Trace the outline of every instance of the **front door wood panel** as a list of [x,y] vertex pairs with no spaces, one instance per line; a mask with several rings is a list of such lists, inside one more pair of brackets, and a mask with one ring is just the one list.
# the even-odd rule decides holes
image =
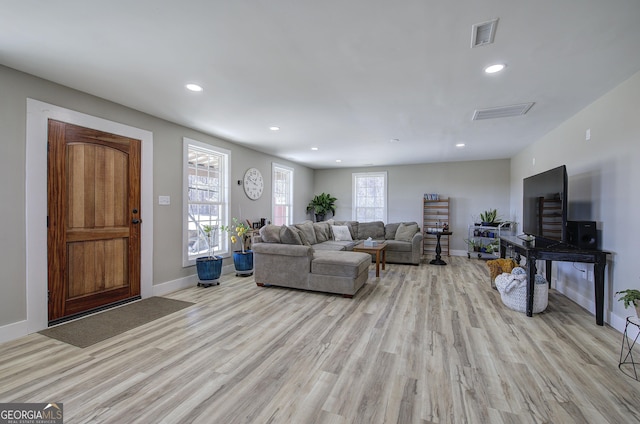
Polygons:
[[53,321],[140,295],[140,141],[53,120],[49,120],[48,213],[49,217],[48,238],[49,304],[49,320]]

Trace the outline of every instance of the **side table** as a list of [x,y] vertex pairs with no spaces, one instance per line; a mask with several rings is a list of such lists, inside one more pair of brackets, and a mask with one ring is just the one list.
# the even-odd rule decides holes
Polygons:
[[386,250],[387,244],[383,242],[376,245],[377,246],[369,247],[364,246],[364,241],[353,248],[353,252],[363,252],[375,255],[376,267],[376,277],[379,277],[380,273],[380,263],[382,263],[382,270],[385,270],[386,258]]
[[[633,316],[629,316],[626,320],[625,330],[623,336],[620,357],[618,368],[625,374],[638,380],[638,376],[636,368],[636,363],[633,357],[633,349],[640,335],[640,318]],[[633,370],[633,375],[625,371],[622,367],[624,365],[630,365]],[[636,334],[630,334],[630,331]]]
[[446,262],[441,259],[441,250],[442,252],[440,240],[442,235],[449,236],[453,233],[449,231],[427,231],[427,234],[436,235],[437,238],[436,249],[435,248],[436,255],[435,259],[430,261],[430,264],[435,265],[446,265]]

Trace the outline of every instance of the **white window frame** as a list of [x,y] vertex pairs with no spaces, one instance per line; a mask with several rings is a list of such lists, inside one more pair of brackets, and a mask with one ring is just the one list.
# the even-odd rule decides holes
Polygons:
[[283,223],[290,226],[293,222],[293,217],[294,179],[294,169],[284,165],[273,162],[272,163],[272,214],[271,212],[272,221],[275,225],[276,211],[276,206],[283,206],[276,203],[276,194],[277,185],[276,172],[285,172],[289,173],[290,180],[288,198],[284,206],[287,206],[288,209],[287,222]]
[[[381,220],[379,221],[387,222],[388,210],[388,186],[387,182],[388,176],[386,171],[382,171],[379,172],[352,173],[352,219],[362,222],[375,221]],[[384,205],[382,206],[383,210],[381,215],[369,220],[358,218],[358,210],[367,207],[359,204],[359,199],[357,195],[357,181],[360,179],[368,179],[371,178],[383,178],[383,187],[382,191],[384,198]]]
[[[191,266],[195,265],[197,257],[206,255],[189,253],[189,207],[190,203],[189,198],[189,154],[190,150],[197,150],[206,154],[218,155],[222,157],[222,168],[218,188],[220,191],[221,201],[209,204],[219,204],[219,215],[218,226],[229,225],[229,206],[230,198],[229,185],[231,173],[231,151],[226,149],[215,146],[185,137],[183,137],[183,228],[182,247],[183,267]],[[214,255],[224,257],[229,256],[229,237],[222,236],[220,231],[218,231],[218,244],[215,249]],[[199,204],[208,204],[206,201]]]

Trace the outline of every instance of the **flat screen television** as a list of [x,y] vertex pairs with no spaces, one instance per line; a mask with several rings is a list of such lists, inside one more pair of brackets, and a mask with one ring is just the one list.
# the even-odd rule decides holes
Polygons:
[[555,168],[523,179],[523,232],[530,236],[563,242],[567,241],[566,232],[567,212],[568,206],[566,165]]

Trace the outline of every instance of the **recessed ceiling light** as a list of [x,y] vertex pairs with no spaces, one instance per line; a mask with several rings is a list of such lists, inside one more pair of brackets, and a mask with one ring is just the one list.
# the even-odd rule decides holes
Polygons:
[[458,143],[455,145],[457,148],[461,148],[465,147],[465,144],[464,143]]
[[314,151],[318,151],[319,150],[318,147],[312,147],[311,150]]
[[272,131],[279,131],[280,129],[280,127],[276,126],[271,126],[268,128]]
[[485,68],[485,72],[490,74],[495,73],[502,71],[505,67],[505,65],[503,64],[495,64]]
[[186,88],[191,91],[198,92],[204,91],[202,90],[204,89],[200,86],[196,84],[191,83],[186,85]]
[[337,159],[336,161],[337,163],[341,163],[343,161],[341,159]]

